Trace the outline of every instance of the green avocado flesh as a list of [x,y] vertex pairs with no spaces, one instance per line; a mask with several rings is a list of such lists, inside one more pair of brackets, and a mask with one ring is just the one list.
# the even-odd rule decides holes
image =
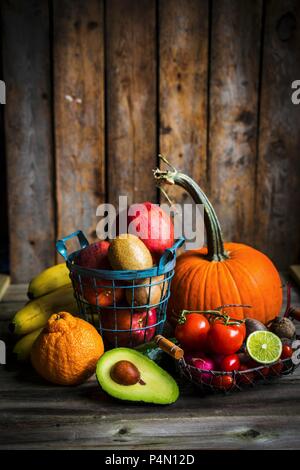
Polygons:
[[[178,386],[174,379],[165,371],[152,361],[140,353],[128,348],[116,348],[105,353],[98,361],[96,371],[96,375],[99,383],[103,389],[110,395],[121,400],[138,401],[159,404],[170,404],[176,401],[179,395],[179,391]],[[111,378],[110,373],[113,366],[120,361],[128,361],[135,365],[139,372],[144,385],[137,383],[133,385],[121,385],[117,383]]]

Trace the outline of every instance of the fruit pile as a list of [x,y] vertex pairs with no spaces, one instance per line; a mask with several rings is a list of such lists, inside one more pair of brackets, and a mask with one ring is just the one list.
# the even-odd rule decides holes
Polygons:
[[[111,280],[106,278],[108,271],[124,271],[149,270],[158,263],[162,254],[174,244],[174,230],[171,218],[159,207],[151,203],[138,204],[135,218],[128,215],[128,229],[132,230],[138,225],[137,235],[132,233],[122,233],[110,242],[106,241],[99,241],[81,250],[70,267],[75,294],[78,299],[84,314],[89,320],[99,328],[105,342],[109,346],[133,347],[151,340],[155,334],[157,324],[161,323],[163,315],[159,306],[168,293],[169,280],[167,275],[155,276],[125,280],[116,276]],[[94,273],[94,270],[105,270],[105,279],[101,278],[101,273]],[[127,213],[134,213],[131,206]],[[78,271],[77,266],[87,269]],[[147,216],[141,217],[141,213],[145,212]]]
[[239,388],[243,385],[251,385],[259,380],[280,375],[284,372],[291,369],[292,363],[291,358],[293,354],[292,342],[296,335],[296,330],[293,321],[286,317],[274,320],[268,327],[259,321],[249,318],[242,320],[235,319],[226,314],[225,307],[216,310],[197,312],[183,311],[178,321],[175,331],[176,338],[185,352],[184,372],[195,382],[205,388],[215,389],[224,391]]
[[[119,283],[95,278],[90,275],[81,275],[81,283],[77,284],[73,276],[73,285],[78,288],[75,293],[83,302],[96,307],[89,319],[92,324],[101,325],[104,341],[112,346],[135,346],[151,340],[154,336],[158,319],[158,312],[156,307],[165,296],[168,290],[168,280],[161,276],[136,280],[134,286],[128,288],[129,281]],[[127,233],[121,234],[111,241],[98,241],[81,250],[75,260],[76,264],[84,268],[110,270],[136,270],[152,268],[159,260],[165,249],[174,245],[174,228],[171,218],[157,205],[147,202],[139,205],[134,212],[134,205],[128,209],[127,224],[131,231],[134,226],[139,236]],[[15,335],[22,336],[16,343],[14,351],[20,361],[28,359],[33,344],[52,314],[64,311],[77,315],[78,311],[69,270],[64,262],[46,269],[31,281],[28,288],[28,296],[30,300],[21,310],[16,313],[10,324],[10,329]]]
[[[134,285],[132,281],[111,280],[95,278],[89,273],[85,276],[80,273],[80,280],[73,270],[72,275],[73,283],[77,295],[81,301],[90,306],[95,306],[95,309],[83,309],[91,313],[91,322],[100,325],[104,340],[110,345],[127,346],[134,346],[151,340],[155,333],[155,326],[157,322],[157,306],[167,291],[167,282],[164,282],[164,276],[160,276],[137,280]],[[89,269],[96,264],[97,269],[110,270],[136,270],[149,269],[153,267],[153,258],[145,244],[137,236],[130,234],[121,234],[109,243],[105,241],[97,242],[80,251],[78,258],[74,263]]]
[[[56,265],[46,270],[31,281],[28,291],[29,302],[13,318],[9,328],[17,335],[22,335],[13,349],[19,360],[30,359],[35,370],[45,379],[56,384],[75,385],[83,382],[95,372],[99,383],[106,392],[119,399],[165,404],[172,403],[179,397],[178,386],[172,377],[146,356],[151,353],[155,360],[156,355],[149,345],[155,334],[161,312],[160,303],[168,300],[169,282],[167,275],[138,279],[136,271],[149,269],[158,264],[163,253],[174,244],[174,228],[170,217],[156,205],[146,202],[137,207],[131,206],[126,215],[127,233],[120,233],[111,241],[99,241],[79,251],[68,264],[71,274],[65,264]],[[227,391],[290,371],[293,367],[295,327],[289,317],[277,318],[282,304],[281,280],[276,269],[266,256],[254,249],[241,244],[224,244],[218,219],[207,197],[192,179],[168,165],[172,169],[167,171],[156,170],[155,176],[158,180],[180,185],[188,191],[197,203],[204,204],[207,235],[207,247],[189,251],[179,257],[173,282],[168,310],[169,321],[176,324],[175,337],[185,352],[183,365],[185,376],[205,388]],[[135,271],[135,280],[127,280],[119,274],[105,276],[101,271]],[[87,321],[72,315],[79,313],[74,293],[79,305],[83,305]],[[220,298],[228,304],[215,309]],[[147,347],[139,352],[128,347],[142,347]],[[104,353],[104,345],[115,348]],[[252,305],[250,312],[249,305],[236,305],[237,302]],[[97,324],[101,334],[96,329],[92,324]]]

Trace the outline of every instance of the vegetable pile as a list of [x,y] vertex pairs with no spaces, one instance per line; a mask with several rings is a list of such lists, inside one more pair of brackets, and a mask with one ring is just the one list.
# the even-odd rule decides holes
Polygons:
[[[193,381],[202,386],[224,391],[246,384],[250,385],[261,379],[277,376],[291,368],[291,358],[293,354],[292,342],[295,337],[295,327],[291,319],[287,318],[278,319],[267,326],[256,320],[246,318],[242,320],[231,317],[226,312],[226,305],[215,310],[201,311],[193,311],[183,310],[179,318],[175,331],[175,336],[185,352],[184,356],[186,367]],[[278,330],[278,324],[284,323],[286,337],[275,334],[274,329]],[[227,305],[232,309],[236,305]],[[236,304],[237,308],[242,306]]]

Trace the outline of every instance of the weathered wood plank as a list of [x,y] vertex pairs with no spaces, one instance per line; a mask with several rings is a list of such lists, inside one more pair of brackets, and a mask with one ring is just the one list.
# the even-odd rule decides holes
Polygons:
[[[300,367],[294,374],[275,381],[226,396],[214,395],[200,397],[195,389],[180,381],[181,394],[179,400],[173,405],[166,407],[134,403],[119,402],[105,394],[100,388],[94,376],[88,381],[79,387],[60,387],[45,382],[29,366],[10,363],[6,368],[0,367],[0,449],[56,448],[63,449],[164,449],[170,447],[178,449],[222,448],[226,449],[247,448],[264,449],[277,448],[297,448],[300,425],[300,404],[299,399]],[[7,334],[7,321],[0,321],[0,338],[7,340],[7,346],[11,345],[13,337]],[[10,296],[14,291],[19,296],[26,291],[26,284],[22,287],[10,286]],[[299,301],[299,291],[294,289],[292,303]],[[12,306],[13,302],[1,302],[0,309],[4,304]]]
[[283,2],[279,0],[272,0],[266,3],[266,15],[263,60],[262,85],[261,93],[258,166],[257,174],[255,224],[256,230],[256,245],[274,259],[281,269],[300,260],[300,220],[297,209],[300,205],[300,189],[299,185],[300,163],[299,155],[300,139],[300,106],[294,105],[291,100],[292,90],[291,83],[300,77],[300,26],[299,22],[300,14],[300,3],[296,0],[290,0]]
[[[170,162],[177,168],[193,177],[203,188],[207,188],[207,93],[208,63],[209,17],[208,0],[162,0],[159,4],[159,78],[160,88],[159,92],[160,118],[160,152],[168,157]],[[186,201],[187,193],[177,187],[167,187],[167,192],[171,199],[178,203]]]
[[106,84],[107,90],[107,120],[108,190],[109,202],[116,204],[118,200],[118,195],[127,195],[129,204],[149,200],[156,201],[156,189],[152,176],[152,170],[156,165],[157,158],[156,131],[156,41],[155,18],[155,0],[109,0],[106,7],[106,30],[107,60],[106,64],[107,74]]
[[87,2],[83,0],[54,0],[54,28],[54,98],[56,157],[56,165],[57,225],[58,237],[66,235],[78,229],[84,230],[90,240],[96,237],[95,230],[97,222],[96,213],[97,206],[105,201],[104,109],[104,37],[103,4],[102,0],[92,0]]
[[8,275],[2,274],[0,272],[0,302],[1,302],[10,284],[10,278]]
[[230,1],[222,0],[213,3],[212,12],[210,96],[209,109],[210,120],[209,129],[209,166],[210,196],[221,222],[225,239],[253,244],[253,233],[256,228],[254,221],[254,212],[256,153],[258,89],[262,4],[261,0]]
[[21,301],[17,302],[1,302],[0,305],[0,322],[3,320],[7,321],[8,320],[12,319],[15,313],[23,307],[25,302],[24,301],[20,302]]
[[10,284],[4,296],[3,297],[3,301],[6,302],[22,302],[24,303],[28,301],[27,292],[28,288],[28,284],[24,284]]
[[51,114],[50,58],[48,0],[28,0],[28,2],[20,2],[16,0],[5,0],[1,2],[3,31],[3,67],[7,90],[7,102],[5,106],[5,121],[8,188],[10,246],[10,271],[13,282],[25,282],[54,261],[54,217],[52,181],[53,167],[52,163]]
[[0,440],[0,448],[46,448],[68,448],[127,449],[164,449],[168,448],[179,449],[287,449],[299,448],[298,434],[300,425],[300,416],[294,416],[292,420],[289,416],[282,415],[265,417],[249,416],[245,423],[245,418],[237,416],[225,417],[215,416],[203,420],[181,416],[173,419],[136,417],[132,418],[129,413],[127,418],[116,420],[103,418],[97,420],[90,418],[67,424],[64,416],[64,426],[61,421],[56,419],[45,422],[43,426],[34,422],[24,421],[21,416],[16,418],[10,429],[5,425],[0,424],[1,435]]
[[[5,154],[4,112],[5,107],[3,104],[0,104],[0,218],[1,222],[0,241],[0,272],[8,272],[8,216],[7,191],[6,161]],[[0,69],[1,91],[1,96],[3,91],[3,86],[2,82],[3,78],[2,55],[2,34],[0,34]],[[0,5],[0,22],[1,20],[1,3]],[[2,103],[3,96],[0,97]]]
[[289,271],[291,275],[298,285],[299,287],[300,285],[300,265],[291,265]]

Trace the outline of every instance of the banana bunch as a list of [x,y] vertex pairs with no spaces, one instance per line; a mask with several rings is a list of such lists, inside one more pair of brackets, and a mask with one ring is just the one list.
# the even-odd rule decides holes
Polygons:
[[49,293],[63,286],[67,285],[71,285],[71,281],[69,275],[69,271],[65,263],[60,263],[44,270],[40,274],[33,278],[29,284],[28,290],[27,294],[29,299],[34,299]]
[[63,263],[49,268],[43,271],[30,282],[28,290],[28,296],[31,300],[20,310],[14,316],[9,326],[10,331],[18,335],[25,335],[16,343],[13,351],[16,355],[18,360],[24,361],[29,358],[31,349],[34,342],[52,314],[62,311],[66,311],[76,315],[78,312],[76,301],[74,297],[72,285],[69,276],[69,272],[65,264]]
[[31,351],[33,344],[43,329],[44,328],[40,328],[24,336],[20,339],[17,342],[14,347],[13,352],[15,355],[18,361],[24,362],[28,360],[30,356]]

